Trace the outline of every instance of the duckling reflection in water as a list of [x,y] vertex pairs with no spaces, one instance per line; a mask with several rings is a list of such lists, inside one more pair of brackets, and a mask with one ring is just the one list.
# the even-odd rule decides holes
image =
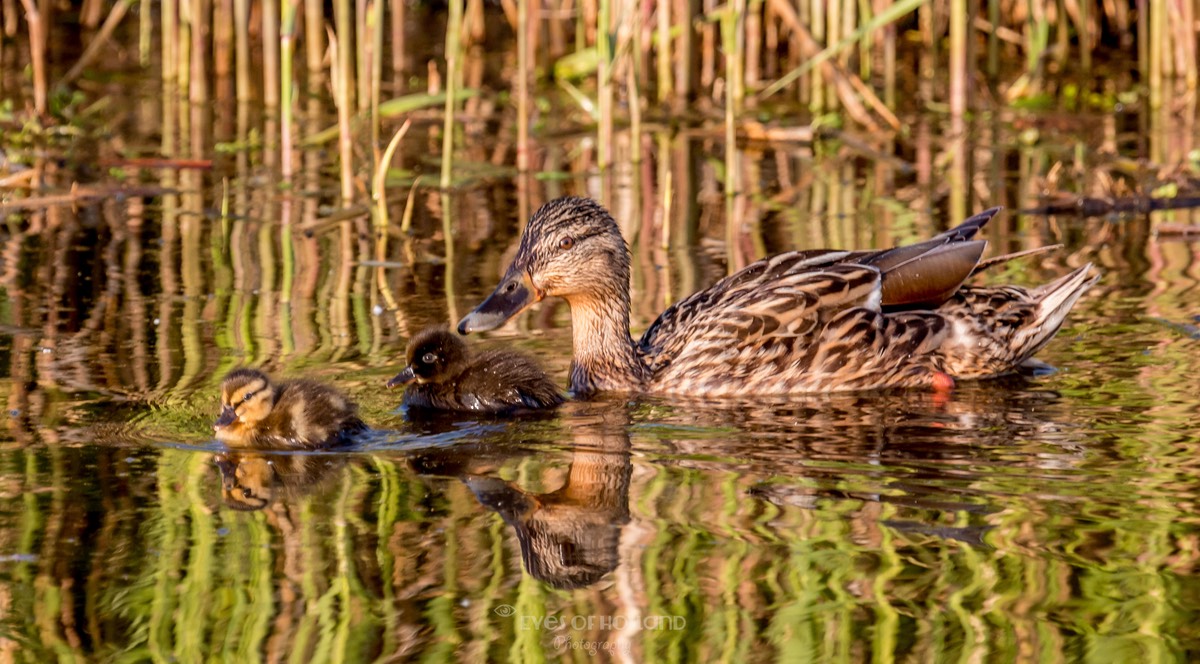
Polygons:
[[496,414],[556,407],[563,402],[562,394],[536,363],[524,355],[508,350],[489,350],[472,356],[463,340],[443,327],[426,328],[410,340],[406,351],[407,367],[386,383],[389,388],[407,385],[403,403],[406,407]]
[[270,456],[250,453],[215,454],[214,461],[222,475],[222,498],[227,507],[241,511],[255,511],[264,509],[277,500],[298,497],[316,490],[334,476],[332,471],[345,466],[345,459],[339,456],[325,455],[316,456],[279,454]]
[[216,438],[232,447],[246,448],[309,449],[336,445],[348,442],[352,435],[366,430],[366,425],[358,418],[356,405],[334,388],[308,380],[287,381],[275,384],[261,371],[243,368],[232,371],[223,379],[221,394],[222,411],[214,426]]

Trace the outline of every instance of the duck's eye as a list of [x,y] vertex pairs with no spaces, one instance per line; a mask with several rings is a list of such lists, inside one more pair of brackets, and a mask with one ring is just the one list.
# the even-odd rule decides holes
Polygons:
[[247,488],[243,488],[243,496],[247,498],[253,497],[253,493],[252,489]]
[[559,245],[560,249],[566,250],[570,249],[574,246],[575,242],[574,238],[570,237],[565,237],[560,240]]
[[436,363],[437,359],[437,355],[431,352],[423,355],[422,358],[422,362],[426,364],[432,364]]
[[257,392],[250,392],[245,395],[241,401],[241,403],[244,403],[249,401],[256,393]]

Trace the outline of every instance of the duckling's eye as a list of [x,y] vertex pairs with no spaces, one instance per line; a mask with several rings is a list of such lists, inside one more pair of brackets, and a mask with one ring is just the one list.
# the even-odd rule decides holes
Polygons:
[[570,249],[574,246],[575,242],[574,238],[570,237],[565,237],[560,240],[559,245],[560,249],[566,250]]
[[243,496],[247,498],[249,498],[253,496],[253,492],[252,490],[248,488],[244,488],[243,491]]
[[246,394],[243,398],[240,403],[244,403],[249,401],[256,393],[257,392],[251,392]]
[[435,353],[430,352],[422,355],[422,362],[426,364],[435,364],[438,358]]

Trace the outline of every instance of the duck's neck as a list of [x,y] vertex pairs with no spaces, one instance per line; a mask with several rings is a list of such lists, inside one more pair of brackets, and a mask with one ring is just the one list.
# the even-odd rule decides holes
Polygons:
[[629,292],[613,288],[606,293],[567,298],[571,311],[573,334],[573,359],[571,369],[571,391],[578,396],[585,396],[604,391],[628,392],[641,390],[649,374],[629,333]]

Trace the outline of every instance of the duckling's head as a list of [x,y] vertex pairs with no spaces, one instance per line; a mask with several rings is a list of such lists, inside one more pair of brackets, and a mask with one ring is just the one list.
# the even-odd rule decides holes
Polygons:
[[223,379],[221,398],[222,410],[220,416],[214,425],[218,438],[234,438],[245,429],[252,429],[271,412],[275,401],[276,390],[266,375],[258,370],[242,368],[232,371]]
[[545,204],[533,215],[522,236],[518,251],[500,283],[491,295],[459,323],[458,330],[461,334],[495,329],[534,303],[548,296],[564,297],[574,307],[628,303],[629,269],[628,248],[614,219],[602,206],[590,199],[578,197],[563,197]]
[[441,383],[457,377],[466,367],[470,355],[465,343],[461,338],[444,327],[437,326],[425,329],[411,339],[406,350],[407,366],[404,370],[388,381],[387,386],[391,388],[407,384],[414,381],[418,383]]

